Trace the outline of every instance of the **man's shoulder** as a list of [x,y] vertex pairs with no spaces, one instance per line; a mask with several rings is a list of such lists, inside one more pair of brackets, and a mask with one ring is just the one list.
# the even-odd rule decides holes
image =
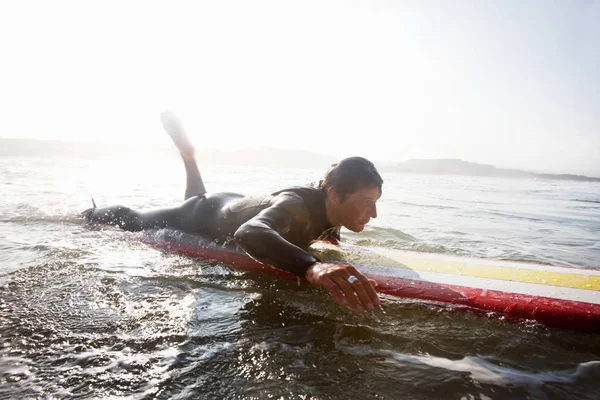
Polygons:
[[271,194],[277,202],[281,202],[293,204],[302,204],[311,209],[316,207],[320,209],[324,204],[325,198],[322,191],[317,187],[310,185],[304,186],[293,186],[277,190]]
[[299,186],[291,186],[283,188],[277,190],[272,193],[273,196],[286,195],[290,196],[291,198],[295,198],[307,200],[311,200],[316,199],[321,201],[325,199],[322,190],[318,186],[318,184],[310,183],[310,184]]
[[303,209],[307,211],[310,209],[308,203],[304,197],[293,191],[282,191],[273,194],[270,202],[271,206],[275,206],[293,210]]
[[322,201],[319,201],[319,190],[309,184],[305,186],[291,186],[274,190],[263,190],[243,197],[232,202],[228,205],[228,209],[233,212],[239,212],[252,209],[259,211],[259,210],[277,205],[292,207],[293,206],[310,208]]
[[313,186],[297,186],[279,190],[273,194],[272,205],[284,209],[296,219],[302,220],[309,225],[319,226],[323,223],[320,221],[327,221],[325,202],[325,196],[321,190]]

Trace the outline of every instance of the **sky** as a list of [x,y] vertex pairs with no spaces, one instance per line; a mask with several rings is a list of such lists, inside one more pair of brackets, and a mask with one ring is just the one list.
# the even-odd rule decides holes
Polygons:
[[402,161],[413,158],[452,158],[538,172],[600,175],[600,1],[343,1],[126,1],[20,1],[0,1],[0,137],[115,142],[167,142],[158,115],[166,109],[179,114],[197,147],[238,149],[267,147],[300,149],[341,157],[360,155],[379,161]]

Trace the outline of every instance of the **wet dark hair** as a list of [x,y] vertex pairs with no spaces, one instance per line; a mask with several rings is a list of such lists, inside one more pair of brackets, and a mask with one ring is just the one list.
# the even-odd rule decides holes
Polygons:
[[332,165],[330,169],[326,172],[324,179],[320,185],[321,189],[325,191],[330,187],[334,189],[344,200],[351,194],[363,188],[371,188],[377,187],[381,192],[383,180],[372,162],[362,157],[351,157],[342,160],[338,163]]

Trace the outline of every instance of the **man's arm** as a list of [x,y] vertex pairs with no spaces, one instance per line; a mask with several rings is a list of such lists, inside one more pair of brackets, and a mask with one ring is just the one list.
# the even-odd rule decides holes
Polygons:
[[234,235],[234,239],[239,246],[252,257],[259,261],[276,268],[288,271],[299,277],[304,278],[308,268],[319,261],[310,253],[288,241],[285,237],[291,233],[298,235],[298,230],[303,230],[301,225],[302,217],[307,218],[307,213],[300,199],[296,199],[294,194],[285,194],[275,204],[261,212],[238,228]]
[[[370,281],[352,266],[348,264],[334,264],[322,262],[306,251],[288,241],[285,237],[291,234],[296,236],[303,230],[304,224],[308,215],[301,200],[292,195],[285,195],[272,206],[264,210],[241,226],[234,234],[234,238],[237,244],[253,258],[270,266],[291,272],[300,277],[305,278],[313,285],[323,287],[331,293],[339,304],[353,309],[358,312],[372,311],[380,302]],[[357,278],[352,282],[348,280],[352,276]]]

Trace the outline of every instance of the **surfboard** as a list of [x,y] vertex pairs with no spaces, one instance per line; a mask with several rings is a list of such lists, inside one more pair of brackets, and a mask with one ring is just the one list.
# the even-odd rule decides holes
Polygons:
[[[338,246],[320,242],[311,246],[311,251],[321,260],[350,263],[369,278],[376,282],[376,289],[379,293],[498,316],[511,320],[534,320],[546,326],[589,331],[600,331],[600,270],[596,270],[522,262],[461,257],[443,254],[417,252],[378,247],[361,247],[344,244]],[[259,263],[244,253],[220,246],[194,236],[162,230],[145,236],[143,241],[155,248],[191,257],[216,261],[244,270],[257,271],[288,279],[299,279],[293,274]]]

